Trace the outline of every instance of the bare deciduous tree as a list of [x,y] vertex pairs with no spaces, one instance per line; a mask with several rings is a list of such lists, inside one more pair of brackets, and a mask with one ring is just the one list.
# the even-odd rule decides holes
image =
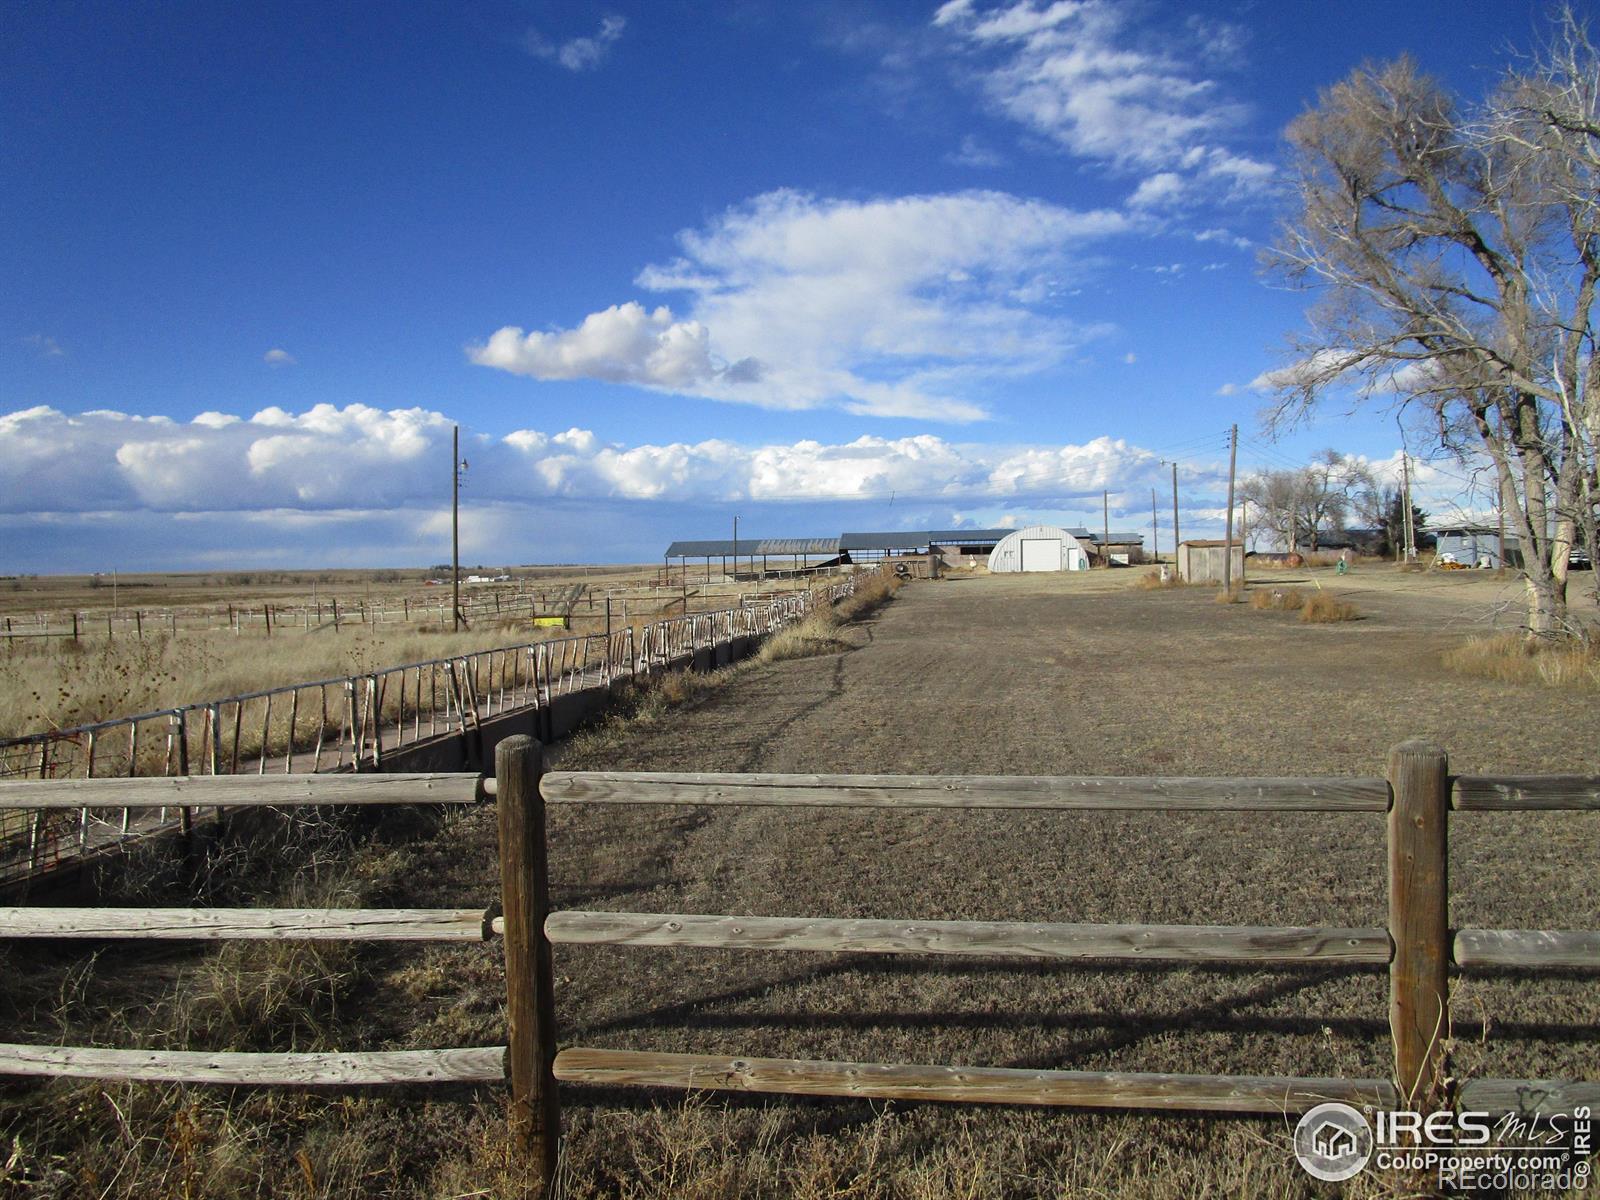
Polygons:
[[1256,510],[1258,527],[1268,529],[1287,551],[1298,551],[1303,537],[1312,553],[1319,549],[1319,539],[1326,533],[1343,531],[1356,498],[1374,486],[1374,478],[1365,464],[1329,448],[1317,456],[1310,465],[1299,469],[1263,470],[1245,478],[1241,485],[1242,501]]
[[1298,205],[1267,261],[1291,280],[1322,291],[1290,367],[1277,373],[1273,421],[1293,421],[1332,391],[1353,388],[1363,400],[1386,397],[1427,414],[1442,446],[1492,462],[1508,523],[1522,542],[1530,630],[1543,635],[1569,629],[1566,598],[1569,552],[1578,537],[1595,539],[1595,445],[1600,436],[1600,361],[1595,352],[1595,307],[1600,264],[1600,60],[1580,23],[1569,12],[1557,20],[1549,47],[1507,76],[1487,99],[1467,112],[1408,60],[1359,69],[1289,127]]

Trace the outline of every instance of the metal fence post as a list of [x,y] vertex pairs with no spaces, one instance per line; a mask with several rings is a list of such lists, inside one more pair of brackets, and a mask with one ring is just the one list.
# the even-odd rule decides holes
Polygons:
[[512,1147],[526,1162],[526,1195],[541,1198],[548,1195],[556,1173],[560,1130],[559,1100],[553,1070],[556,1045],[551,947],[543,927],[549,912],[547,851],[544,802],[539,788],[543,769],[543,746],[527,735],[513,735],[498,742],[495,756],[508,1021],[507,1072],[511,1087],[510,1132]]
[[1390,1023],[1394,1046],[1396,1080],[1403,1102],[1413,1109],[1444,1107],[1444,1041],[1449,1032],[1448,973],[1451,953],[1448,925],[1448,842],[1449,784],[1446,752],[1423,741],[1409,741],[1392,749],[1388,758],[1387,775],[1394,795],[1388,818],[1389,925],[1393,948],[1390,973]]

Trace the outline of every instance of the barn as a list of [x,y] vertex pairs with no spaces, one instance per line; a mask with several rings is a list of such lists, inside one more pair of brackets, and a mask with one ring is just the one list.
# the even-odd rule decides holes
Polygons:
[[1089,553],[1075,535],[1059,526],[1032,525],[1011,532],[998,542],[988,559],[988,570],[993,573],[1014,572],[1047,572],[1088,570]]

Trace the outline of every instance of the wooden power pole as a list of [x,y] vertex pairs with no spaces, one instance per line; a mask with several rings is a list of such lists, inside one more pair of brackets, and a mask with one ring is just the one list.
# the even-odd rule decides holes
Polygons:
[[1109,511],[1108,490],[1103,490],[1103,531],[1102,554],[1103,566],[1110,567],[1109,548]]
[[1179,560],[1179,546],[1180,538],[1177,471],[1177,461],[1172,461],[1173,516],[1174,558],[1175,569]]
[[1238,435],[1238,427],[1235,423],[1231,426],[1230,439],[1230,463],[1227,504],[1224,573],[1224,592],[1231,592],[1233,584],[1232,561],[1232,552],[1234,541],[1234,511],[1236,466]]
[[1415,530],[1413,521],[1411,494],[1409,475],[1409,454],[1403,450],[1402,454],[1404,525],[1406,543],[1405,558],[1407,564],[1416,558]]
[[459,426],[454,426],[452,440],[452,629],[458,632],[461,624],[459,548],[459,489],[460,477]]
[[1159,545],[1156,489],[1152,487],[1151,491],[1152,507],[1152,547],[1155,560],[1159,563]]

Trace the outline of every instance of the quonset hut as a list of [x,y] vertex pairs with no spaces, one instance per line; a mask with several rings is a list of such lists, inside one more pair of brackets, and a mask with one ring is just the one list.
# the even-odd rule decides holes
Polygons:
[[1031,525],[1010,533],[997,544],[987,560],[990,573],[1071,571],[1088,570],[1089,554],[1075,535],[1060,527],[1043,525]]

